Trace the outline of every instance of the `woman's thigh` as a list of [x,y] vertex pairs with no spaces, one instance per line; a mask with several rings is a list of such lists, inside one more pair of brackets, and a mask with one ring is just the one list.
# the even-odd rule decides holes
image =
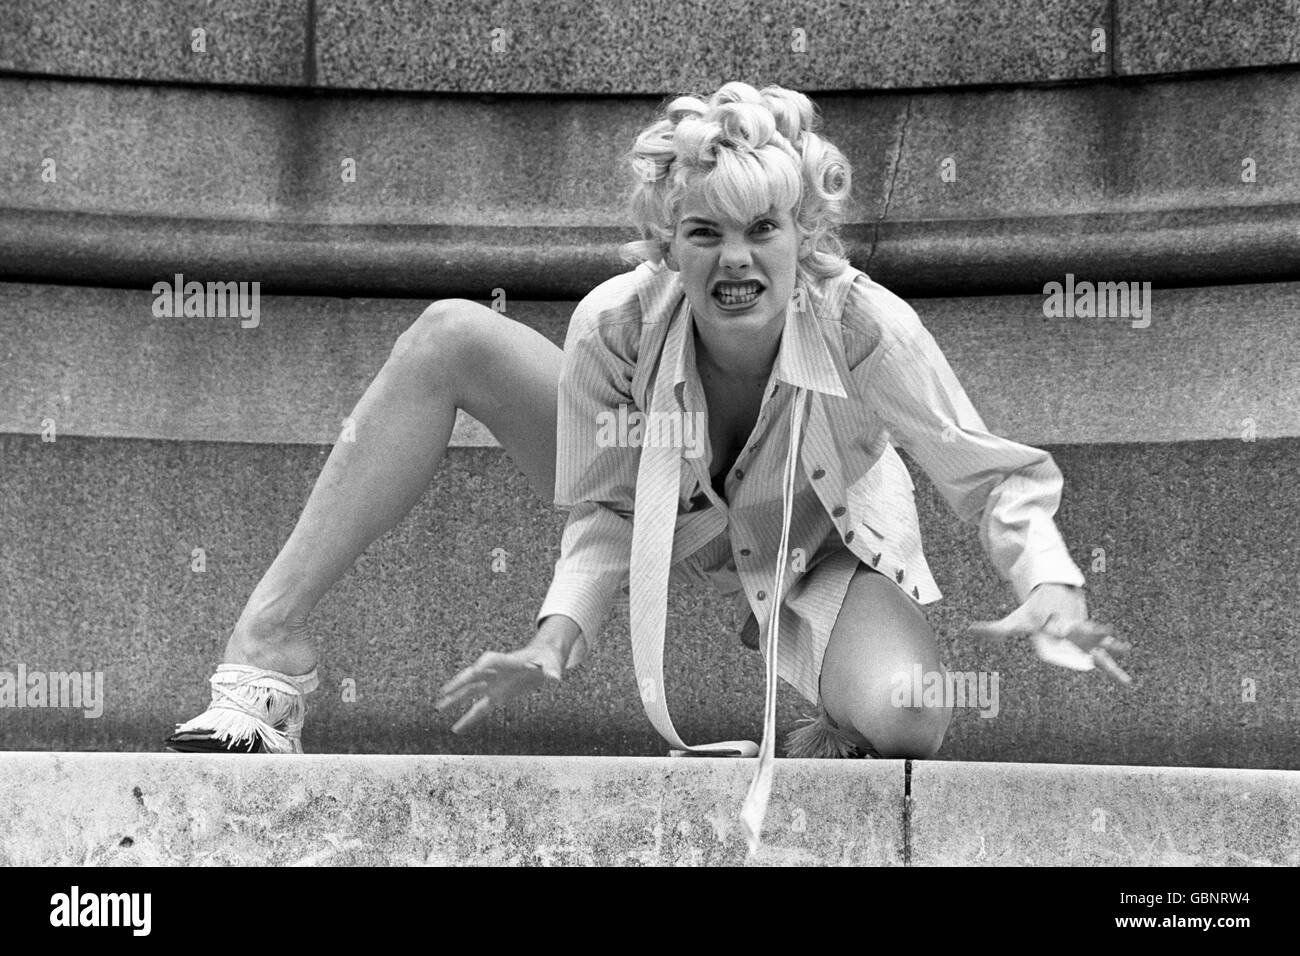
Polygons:
[[458,367],[457,405],[487,428],[529,480],[537,494],[548,503],[554,499],[558,389],[563,356],[562,350],[538,331],[471,300],[455,299],[436,303],[431,309],[439,311],[444,325],[450,324],[460,345],[456,355]]
[[951,707],[904,707],[895,691],[903,679],[910,683],[913,669],[919,666],[923,672],[943,673],[936,636],[920,609],[887,577],[861,564],[850,584],[823,658],[820,679],[821,700],[829,716],[858,744],[868,743],[883,757],[929,757],[938,749],[951,716]]

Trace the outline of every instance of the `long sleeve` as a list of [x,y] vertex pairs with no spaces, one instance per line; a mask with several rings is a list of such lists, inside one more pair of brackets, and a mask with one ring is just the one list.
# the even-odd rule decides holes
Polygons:
[[1049,453],[990,434],[933,338],[909,308],[895,335],[888,336],[860,371],[867,398],[896,442],[919,462],[955,513],[966,523],[979,522],[980,541],[989,559],[1022,603],[1036,585],[1051,582],[1082,586],[1085,580],[1070,556],[1053,519],[1060,502],[1064,479]]
[[611,441],[620,405],[635,409],[631,389],[634,360],[623,343],[633,341],[634,326],[622,321],[602,325],[591,321],[583,303],[576,312],[567,336],[559,388],[555,504],[570,511],[551,585],[536,619],[539,623],[550,614],[564,614],[578,623],[587,652],[593,650],[600,630],[621,585],[627,580],[632,536],[632,515],[640,450]]

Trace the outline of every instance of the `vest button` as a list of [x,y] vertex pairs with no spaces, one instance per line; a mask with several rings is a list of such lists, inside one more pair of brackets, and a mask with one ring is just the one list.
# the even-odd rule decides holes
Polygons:
[[766,599],[766,592],[761,590],[757,592],[757,599],[761,601]]
[[741,548],[739,554],[743,557],[747,557],[751,555],[751,550],[747,548]]
[[838,506],[833,509],[832,514],[833,517],[840,517],[844,515],[847,509],[843,506]]
[[844,539],[846,543],[850,543],[854,537],[854,530],[849,530],[846,534]]
[[825,471],[821,468],[816,468],[812,474],[812,478],[815,480],[819,480],[825,476]]

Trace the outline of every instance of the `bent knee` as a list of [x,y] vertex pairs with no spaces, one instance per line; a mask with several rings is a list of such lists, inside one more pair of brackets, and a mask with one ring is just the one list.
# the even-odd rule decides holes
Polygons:
[[951,706],[920,706],[898,707],[891,706],[887,708],[876,708],[865,722],[869,727],[861,731],[881,757],[894,758],[927,759],[933,756],[941,747],[952,713]]
[[473,349],[481,323],[480,311],[492,311],[468,299],[451,298],[434,301],[421,314],[397,339],[392,350],[393,359],[410,360],[423,364],[433,361],[442,361],[453,365],[469,357],[468,352]]
[[838,716],[832,715],[842,726],[846,725],[882,757],[921,759],[932,757],[940,748],[952,715],[951,702],[919,704],[901,701],[896,693],[878,683],[846,705],[841,703]]

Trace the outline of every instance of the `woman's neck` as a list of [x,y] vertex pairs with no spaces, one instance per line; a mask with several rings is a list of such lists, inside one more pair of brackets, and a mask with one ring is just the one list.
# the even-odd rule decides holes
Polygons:
[[752,340],[740,342],[732,341],[710,342],[697,324],[694,332],[697,369],[701,374],[739,384],[756,384],[760,389],[766,384],[778,353],[782,329],[777,328],[773,341],[761,344]]

